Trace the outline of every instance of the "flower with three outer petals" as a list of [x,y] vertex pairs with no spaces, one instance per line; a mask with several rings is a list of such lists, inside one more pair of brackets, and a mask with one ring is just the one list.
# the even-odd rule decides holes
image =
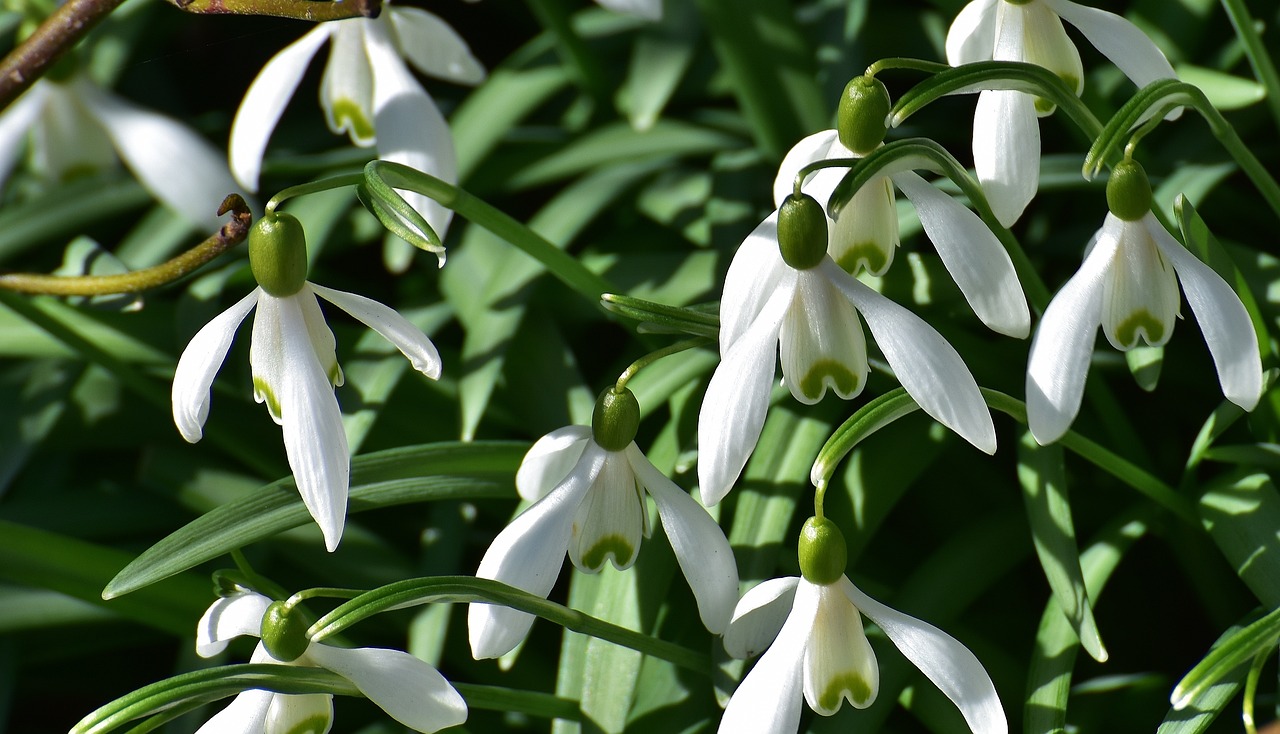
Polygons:
[[[1055,296],[1046,310],[1032,342],[1026,382],[1028,425],[1035,439],[1043,445],[1058,440],[1069,428],[1079,409],[1098,326],[1116,349],[1127,350],[1137,346],[1140,339],[1153,347],[1164,344],[1170,338],[1180,306],[1179,283],[1203,332],[1227,399],[1244,409],[1252,411],[1261,397],[1262,383],[1260,353],[1253,325],[1239,297],[1221,277],[1167,233],[1150,211],[1150,187],[1136,162],[1118,163],[1107,186],[1111,209],[1094,238],[1080,269]],[[1132,182],[1143,195],[1127,207],[1114,193]]]
[[[516,484],[521,497],[534,503],[500,533],[483,556],[476,577],[493,579],[545,598],[558,577],[566,552],[575,566],[588,574],[600,571],[607,560],[620,570],[629,568],[637,558],[642,536],[650,535],[649,516],[643,495],[651,495],[677,560],[693,592],[703,624],[714,634],[724,630],[737,597],[738,578],[734,556],[720,527],[693,498],[653,466],[633,441],[639,413],[629,390],[620,395],[607,390],[598,404],[592,427],[570,426],[549,433],[532,446],[516,475]],[[499,605],[471,603],[468,614],[470,644],[475,659],[499,657],[513,649],[525,637],[533,621],[532,615]],[[602,412],[622,415],[620,420],[600,420]]]
[[222,225],[215,211],[226,195],[238,189],[219,153],[195,132],[166,116],[138,107],[101,88],[84,74],[77,73],[63,81],[39,80],[0,115],[0,185],[4,182],[23,148],[23,138],[31,132],[31,164],[38,174],[55,181],[78,172],[112,167],[119,158],[155,197],[200,229],[215,230]]
[[[1063,28],[1062,19],[1076,27],[1093,45],[1140,88],[1162,78],[1175,78],[1175,73],[1163,54],[1143,32],[1126,19],[1109,12],[1064,0],[974,0],[963,8],[950,27],[946,40],[947,61],[953,66],[988,60],[1028,62],[1051,70],[1079,94],[1083,89],[1083,71],[1079,53]],[[973,150],[975,169],[998,219],[1007,227],[1015,223],[1038,189],[1040,140],[1037,117],[1051,113],[1053,107],[1029,94],[1007,90],[981,91],[974,118]]]
[[[318,296],[334,304],[389,340],[408,358],[415,369],[434,380],[440,376],[442,364],[435,346],[420,330],[393,309],[365,297],[320,286],[305,280],[306,258],[300,223],[287,214],[273,214],[258,220],[250,234],[250,254],[260,286],[200,329],[183,352],[176,368],[172,389],[173,419],[185,440],[199,442],[208,413],[211,385],[226,356],[239,324],[256,305],[250,348],[255,400],[266,403],[273,420],[282,427],[287,458],[301,497],[321,529],[330,552],[338,546],[344,526],[350,470],[348,445],[334,388],[343,384],[343,375],[336,358],[334,338],[319,307]],[[295,263],[293,270],[283,275],[254,257],[262,240],[268,245],[281,243],[290,252],[279,259]]]
[[[251,663],[273,663],[324,668],[348,680],[364,695],[402,725],[426,734],[465,722],[468,711],[465,701],[435,668],[403,651],[378,648],[347,649],[310,641],[298,659],[286,662],[274,658],[260,642],[251,656]],[[264,690],[251,689],[243,692],[199,729],[197,734],[304,732],[319,734],[329,731],[333,716],[332,694],[279,694]],[[248,591],[219,599],[206,611],[198,624],[196,650],[203,657],[210,657],[223,651],[231,639],[242,635],[261,636],[262,621],[272,600]]]
[[[950,344],[921,318],[848,275],[826,253],[826,232],[815,233],[810,252],[799,266],[790,263],[779,242],[780,220],[789,211],[785,202],[781,211],[770,215],[743,242],[729,266],[720,307],[720,363],[713,374],[701,406],[698,423],[698,468],[701,497],[708,506],[719,502],[732,487],[757,443],[765,420],[778,354],[787,386],[793,396],[804,404],[817,404],[831,387],[840,398],[849,399],[862,392],[869,368],[860,317],[860,312],[898,379],[924,411],[986,453],[993,453],[997,445],[992,420],[973,376]],[[812,215],[825,231],[825,215],[816,210]]]
[[[417,8],[384,5],[379,18],[354,18],[322,23],[269,60],[251,84],[233,121],[230,140],[230,166],[240,183],[256,191],[264,152],[270,136],[313,56],[326,41],[333,43],[321,84],[320,98],[330,129],[337,134],[346,132],[354,144],[365,147],[377,144],[378,157],[414,168],[454,184],[457,178],[456,156],[448,125],[432,99],[404,64],[405,59],[424,74],[463,84],[477,84],[486,74],[465,43],[441,18]],[[401,193],[425,218],[434,230],[443,237],[453,212],[426,196],[412,192]]]

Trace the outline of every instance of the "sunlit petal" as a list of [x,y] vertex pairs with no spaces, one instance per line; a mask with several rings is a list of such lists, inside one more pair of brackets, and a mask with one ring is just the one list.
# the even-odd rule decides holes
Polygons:
[[420,72],[460,84],[474,85],[484,81],[486,74],[483,65],[474,57],[465,41],[446,23],[437,16],[422,9],[404,6],[394,6],[389,9],[389,16],[397,38],[400,51]]
[[317,286],[306,281],[302,287],[302,292],[310,293],[310,297],[299,297],[298,301],[306,328],[309,340],[322,369],[329,378],[331,385],[340,386],[344,383],[344,376],[336,358],[336,341],[329,327],[316,297]]
[[724,634],[723,641],[726,652],[733,657],[743,659],[757,655],[768,647],[778,635],[792,609],[799,577],[784,577],[764,581],[746,592],[734,608],[732,618]]
[[272,600],[260,594],[248,592],[218,599],[206,610],[197,625],[196,652],[203,657],[210,657],[223,651],[231,639],[244,635],[259,636],[262,618]]
[[1113,13],[1093,7],[1089,7],[1065,0],[1045,0],[1046,4],[1060,16],[1074,26],[1105,56],[1140,88],[1160,79],[1175,78],[1174,71],[1166,58],[1146,34],[1129,21]]
[[[1068,36],[1057,14],[1046,3],[1032,2],[1018,5],[1009,4],[1004,8],[994,58],[998,60],[1017,61],[1038,65],[1055,73],[1078,95],[1083,89],[1083,68],[1078,50]],[[1042,100],[1038,105],[1040,113],[1047,114],[1053,110],[1053,104]]]
[[825,275],[814,269],[798,272],[793,304],[788,308],[780,330],[780,357],[785,382],[794,397],[804,404],[814,404],[821,400],[829,386],[842,399],[851,399],[863,389],[869,369],[861,323],[852,305]]
[[317,663],[349,680],[370,700],[395,720],[416,731],[427,733],[466,722],[467,705],[460,695],[434,667],[403,651],[377,648],[344,649],[315,643],[308,651],[308,656]]
[[290,695],[278,694],[273,696],[267,709],[265,724],[263,730],[264,734],[327,734],[331,727],[333,718],[332,695],[326,694],[312,694]]
[[347,133],[353,144],[364,147],[372,146],[376,139],[373,102],[374,86],[370,57],[366,52],[365,31],[374,24],[386,23],[384,19],[351,18],[332,22],[330,56],[321,81],[320,98],[329,128],[336,134]]
[[1105,278],[1102,293],[1101,322],[1104,334],[1115,348],[1125,350],[1136,347],[1141,339],[1151,346],[1160,346],[1167,342],[1173,331],[1181,300],[1173,266],[1160,251],[1146,226],[1141,222],[1124,222],[1109,212],[1103,226],[1103,232],[1110,232],[1120,241]]
[[[806,645],[804,687],[804,695],[811,709],[824,716],[834,715],[846,699],[856,708],[866,708],[875,701],[879,686],[879,670],[876,657],[865,635],[859,611],[846,595],[841,582],[815,586],[819,598],[811,635]],[[848,583],[843,576],[839,581]]]
[[998,0],[973,0],[963,8],[953,21],[948,31],[945,42],[947,63],[953,66],[991,60],[995,42],[995,14]]
[[316,294],[337,306],[391,342],[410,362],[414,369],[433,379],[438,379],[442,369],[442,361],[436,348],[427,336],[397,311],[381,303],[360,295],[313,284],[308,285]]
[[758,318],[765,305],[789,270],[781,258],[777,236],[777,212],[773,212],[740,245],[731,262],[725,278],[719,313],[720,321],[719,346],[722,359]]
[[592,444],[584,453],[600,451],[606,456],[596,477],[576,513],[568,548],[569,558],[578,569],[590,573],[599,572],[608,561],[621,571],[629,568],[637,558],[646,523],[643,495],[624,452],[605,451]]
[[237,328],[257,302],[261,291],[256,289],[202,327],[190,341],[180,357],[175,371],[171,394],[174,420],[181,434],[188,442],[195,443],[201,439],[203,426],[208,415],[211,387],[231,345]]
[[897,211],[892,183],[888,177],[876,177],[862,186],[839,213],[832,227],[828,247],[828,254],[845,271],[856,275],[860,268],[865,268],[871,275],[882,275],[889,269],[900,241]]
[[[837,131],[832,128],[804,137],[789,150],[780,165],[773,186],[775,207],[780,207],[785,197],[793,193],[795,177],[803,167],[813,162],[834,158],[854,157],[852,153],[839,142]],[[808,178],[802,190],[826,207],[833,189],[849,169],[841,168],[822,169]]]
[[199,730],[195,734],[264,734],[268,710],[272,700],[276,694],[264,690],[250,689],[238,694],[229,705],[210,718]]
[[50,87],[49,82],[37,81],[31,88],[0,113],[0,187],[5,183],[19,155],[24,149],[25,138],[36,124],[42,112]]
[[1039,123],[1036,115],[1034,98],[1021,92],[1002,90],[988,90],[980,93],[974,117],[973,151],[976,173],[997,220],[1007,228],[1015,223],[1035,194],[1038,187],[1041,149]]
[[592,435],[592,429],[586,426],[572,425],[555,430],[539,439],[527,452],[517,472],[515,480],[517,491],[524,500],[534,502],[545,496],[564,480],[581,458]]

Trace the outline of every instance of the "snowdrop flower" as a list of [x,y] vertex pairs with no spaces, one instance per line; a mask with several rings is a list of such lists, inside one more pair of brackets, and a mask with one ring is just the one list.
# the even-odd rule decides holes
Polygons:
[[[1064,0],[973,0],[957,15],[946,37],[947,61],[953,66],[987,60],[1016,61],[1039,65],[1056,73],[1078,94],[1083,90],[1083,71],[1079,53],[1062,26],[1062,19],[1070,23],[1139,87],[1176,75],[1164,55],[1142,31],[1125,19],[1110,12]],[[1039,174],[1040,138],[1037,117],[1052,113],[1053,105],[1026,93],[1006,90],[981,91],[974,118],[973,152],[976,171],[999,221],[1007,227],[1015,223],[1036,192]]]
[[79,172],[111,167],[119,158],[154,196],[200,229],[215,230],[222,225],[215,211],[226,195],[238,189],[219,153],[196,133],[171,118],[140,108],[107,91],[82,74],[76,73],[64,80],[41,79],[0,115],[0,185],[6,180],[22,150],[24,137],[31,132],[31,165],[40,175],[56,181]]
[[[336,135],[346,132],[354,144],[364,147],[376,145],[379,158],[406,165],[454,184],[457,178],[455,150],[447,124],[432,99],[405,66],[405,60],[425,74],[461,84],[477,84],[485,78],[484,70],[463,40],[437,16],[417,8],[384,6],[379,18],[354,18],[322,23],[272,58],[251,84],[234,119],[230,140],[230,168],[241,183],[256,191],[263,155],[270,136],[313,56],[326,41],[333,43],[321,84],[320,99],[330,128]],[[423,194],[404,192],[405,199],[425,217],[434,230],[443,237],[453,212]]]
[[174,420],[183,437],[192,444],[200,440],[208,412],[211,385],[226,356],[239,324],[256,305],[258,310],[253,325],[250,353],[255,400],[266,403],[272,418],[282,427],[287,458],[301,497],[323,533],[328,550],[336,550],[344,526],[350,469],[348,446],[334,389],[344,381],[335,353],[335,340],[318,305],[317,296],[333,303],[389,340],[409,359],[416,370],[435,380],[441,375],[441,361],[435,346],[421,331],[393,309],[365,297],[320,286],[306,281],[306,248],[301,223],[289,214],[271,213],[260,219],[249,233],[250,263],[259,287],[203,327],[190,341],[177,364],[172,390]]
[[[861,187],[829,225],[831,233],[828,252],[839,266],[854,276],[861,267],[873,275],[882,275],[891,265],[899,239],[894,187],[902,191],[914,205],[926,234],[933,243],[941,260],[980,319],[992,330],[1020,339],[1029,335],[1030,314],[1011,259],[1001,243],[976,214],[905,167],[914,162],[905,160]],[[793,190],[795,178],[803,167],[816,161],[864,156],[882,144],[890,105],[887,91],[879,80],[863,76],[851,80],[840,100],[838,128],[815,133],[798,142],[784,158],[774,184],[775,205],[779,206]],[[848,169],[828,168],[816,172],[806,183],[803,190],[828,209],[831,194]]]
[[733,657],[744,658],[766,651],[732,695],[718,729],[725,734],[783,734],[798,731],[802,699],[820,715],[833,716],[847,699],[855,708],[865,708],[875,703],[879,681],[877,660],[864,632],[861,614],[873,621],[910,661],[957,706],[974,734],[1007,734],[1007,721],[993,684],[980,662],[963,644],[933,626],[881,604],[855,587],[844,573],[847,555],[842,535],[830,520],[809,518],[800,537],[801,576],[769,580],[748,591],[737,605],[723,643]]
[[[497,536],[481,561],[476,577],[497,580],[545,598],[558,577],[566,552],[575,566],[588,574],[600,571],[608,560],[621,571],[630,567],[637,557],[642,537],[651,532],[644,494],[652,497],[678,562],[694,594],[702,622],[713,634],[723,632],[737,597],[738,579],[735,561],[725,535],[713,519],[684,491],[654,467],[633,442],[639,420],[639,406],[629,389],[618,393],[612,387],[600,395],[590,427],[570,426],[549,433],[532,446],[516,475],[516,486],[522,498],[535,502]],[[468,614],[470,644],[475,659],[499,657],[514,648],[526,636],[534,617],[503,606],[471,603]]]
[[720,362],[711,379],[700,410],[698,430],[700,492],[708,506],[721,501],[736,480],[761,434],[775,371],[775,353],[780,355],[784,380],[792,395],[804,404],[817,404],[830,388],[846,400],[862,392],[869,369],[859,311],[898,378],[922,409],[987,454],[996,451],[994,425],[973,377],[953,347],[922,319],[851,277],[828,256],[826,216],[812,197],[790,197],[752,232],[738,250],[727,272],[720,310]]
[[[218,599],[205,613],[198,624],[196,652],[206,659],[223,651],[231,639],[244,634],[263,638],[251,656],[251,663],[270,663],[323,668],[342,676],[395,720],[415,731],[429,733],[465,722],[468,712],[466,702],[439,672],[430,665],[403,651],[377,648],[342,648],[307,641],[303,624],[280,602],[249,591]],[[281,694],[255,689],[244,691],[198,730],[197,734],[292,732],[328,732],[333,718],[332,694]]]
[[1179,282],[1203,332],[1227,399],[1246,410],[1252,410],[1260,399],[1262,388],[1260,353],[1254,329],[1240,298],[1218,274],[1198,259],[1165,231],[1150,211],[1151,188],[1140,165],[1129,159],[1116,165],[1106,188],[1110,212],[1094,237],[1081,268],[1055,296],[1047,308],[1032,343],[1026,383],[1028,422],[1034,438],[1043,445],[1058,440],[1069,428],[1079,409],[1095,337],[1099,325],[1113,347],[1125,351],[1138,345],[1140,339],[1152,346],[1164,345],[1171,336],[1180,307]]

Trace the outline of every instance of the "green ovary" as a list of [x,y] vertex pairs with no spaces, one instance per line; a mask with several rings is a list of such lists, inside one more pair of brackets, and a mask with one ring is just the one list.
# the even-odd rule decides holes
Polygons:
[[864,708],[872,698],[872,692],[870,686],[864,678],[854,673],[850,672],[832,679],[821,693],[819,697],[819,704],[824,711],[836,711],[841,705],[842,699],[848,692],[848,698],[855,707]]
[[361,107],[351,100],[343,99],[338,99],[333,104],[332,112],[334,121],[340,129],[349,129],[353,137],[366,140],[371,139],[375,136],[375,130],[373,124],[365,115]]
[[634,549],[628,541],[620,535],[613,534],[601,537],[595,544],[582,555],[582,561],[586,568],[594,572],[602,569],[606,560],[611,556],[615,567],[619,567],[621,562],[629,560],[634,555]]
[[817,360],[804,375],[799,384],[802,394],[816,400],[822,395],[825,378],[830,378],[837,392],[842,395],[850,395],[856,392],[859,386],[859,380],[846,366],[836,361],[828,359]]
[[841,255],[837,263],[842,269],[851,274],[855,274],[860,263],[873,275],[882,274],[889,264],[889,256],[885,250],[873,242],[867,242],[854,245]]
[[1139,331],[1148,345],[1162,344],[1165,332],[1164,325],[1146,309],[1142,309],[1135,312],[1118,324],[1114,332],[1117,340],[1126,349],[1137,346]]

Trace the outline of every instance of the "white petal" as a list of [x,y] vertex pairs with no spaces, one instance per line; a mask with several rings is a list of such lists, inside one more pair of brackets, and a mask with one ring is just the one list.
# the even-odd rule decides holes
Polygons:
[[624,452],[605,451],[592,445],[589,450],[602,452],[605,457],[596,477],[575,514],[568,550],[571,561],[578,569],[588,573],[595,573],[601,570],[608,561],[621,571],[631,567],[637,558],[642,538],[645,534],[647,513],[643,500],[643,494]]
[[264,734],[328,734],[332,726],[333,718],[332,694],[299,694],[295,695],[277,694],[272,697],[268,706],[263,730]]
[[252,191],[257,191],[263,155],[272,132],[317,50],[329,37],[333,29],[330,24],[322,23],[273,56],[257,75],[246,92],[232,123],[229,145],[229,160],[232,173],[241,184]]
[[320,98],[328,126],[336,134],[347,133],[353,144],[363,147],[372,146],[376,139],[373,101],[374,89],[372,61],[366,51],[366,31],[385,22],[381,19],[352,18],[332,22],[330,55],[321,81]]
[[193,223],[208,230],[217,230],[222,224],[216,212],[224,197],[240,189],[231,176],[224,158],[208,142],[175,120],[138,107],[104,91],[86,79],[76,89],[85,104],[103,125],[123,160],[146,188],[158,199]]
[[1013,226],[1037,191],[1040,165],[1040,130],[1033,97],[1021,92],[1002,90],[988,90],[980,93],[974,117],[973,151],[976,173],[997,220],[1005,227]]
[[442,369],[442,361],[435,346],[425,334],[395,310],[383,304],[360,295],[328,288],[311,283],[310,287],[317,295],[334,304],[384,337],[400,350],[410,361],[414,369],[433,379],[438,379]]
[[202,657],[210,657],[223,651],[230,640],[243,635],[259,636],[263,616],[272,600],[260,594],[250,592],[217,599],[206,611],[197,624],[196,652]]
[[175,423],[183,437],[193,444],[201,439],[203,426],[208,414],[211,387],[231,345],[237,328],[258,300],[261,290],[257,288],[231,307],[210,321],[196,333],[182,353],[176,366],[171,395]]
[[829,261],[820,266],[862,313],[873,335],[901,384],[924,411],[984,452],[992,455],[997,447],[991,416],[972,375],[952,346],[935,330],[916,315],[852,278]]
[[[994,58],[998,60],[1017,61],[1034,64],[1047,69],[1063,79],[1067,86],[1078,95],[1083,91],[1083,68],[1078,50],[1067,35],[1058,15],[1044,3],[1032,3],[1005,6],[1002,10]],[[1046,100],[1038,100],[1037,107],[1042,116],[1053,112],[1054,105]]]
[[698,424],[698,465],[700,493],[704,504],[711,506],[722,500],[739,476],[758,440],[765,420],[775,370],[778,335],[795,287],[795,271],[785,267],[783,282],[779,283],[755,322],[724,357],[712,376],[700,408]]
[[860,268],[866,268],[871,275],[883,275],[891,265],[900,240],[894,191],[890,178],[886,176],[879,176],[862,186],[839,213],[830,230],[828,254],[845,271],[856,275]]
[[397,721],[415,730],[426,734],[465,722],[468,713],[466,704],[460,695],[434,667],[403,651],[376,648],[344,649],[316,643],[308,651],[308,656],[320,665],[348,679],[370,700]]
[[661,20],[663,13],[662,0],[596,0],[601,6],[618,12],[632,15],[652,21]]
[[968,648],[942,631],[920,620],[892,609],[861,592],[845,577],[839,582],[851,603],[877,624],[901,652],[958,707],[974,734],[1007,734],[1008,724],[993,683],[982,665]]
[[[879,686],[879,671],[876,657],[865,635],[859,611],[846,595],[843,584],[815,585],[819,596],[813,628],[806,650],[805,660],[804,695],[811,709],[824,716],[834,715],[846,699],[856,708],[866,708],[876,700]],[[840,580],[848,584],[847,577]]]
[[517,472],[515,480],[517,491],[522,498],[530,502],[535,502],[545,496],[564,480],[581,458],[592,435],[592,428],[585,426],[574,425],[563,427],[545,435],[533,444],[523,459]]
[[991,60],[995,44],[996,20],[995,15],[997,0],[974,0],[966,5],[956,17],[949,28],[945,41],[947,62],[952,66],[958,66],[969,63]]
[[721,734],[748,732],[764,734],[793,734],[798,727],[803,697],[803,660],[817,607],[816,588],[803,581],[796,590],[793,608],[776,639],[733,693],[717,731]]
[[[574,515],[603,463],[604,451],[592,446],[575,468],[558,487],[511,522],[494,540],[485,554],[476,572],[476,577],[496,580],[545,598],[554,585],[566,554]],[[500,657],[513,649],[526,635],[533,621],[532,615],[495,604],[471,603],[468,610],[469,638],[473,657],[479,659]]]
[[426,74],[461,84],[474,85],[484,81],[486,74],[483,65],[474,57],[465,41],[446,23],[437,16],[419,8],[400,6],[388,8],[390,19],[397,37],[399,48],[406,58],[420,71]]
[[1239,297],[1220,276],[1177,242],[1148,214],[1150,228],[1159,247],[1173,264],[1184,291],[1203,333],[1218,372],[1223,391],[1227,399],[1246,410],[1253,410],[1263,392],[1259,347],[1252,323]]
[[978,317],[992,330],[1016,338],[1025,338],[1030,332],[1030,313],[1011,258],[1000,242],[978,216],[948,195],[938,190],[914,173],[907,172],[894,175],[893,180],[913,203],[926,233],[935,246],[942,261]]
[[[784,199],[794,191],[794,180],[801,168],[813,162],[834,158],[854,157],[852,153],[839,142],[837,130],[829,129],[805,137],[790,149],[781,163],[773,187],[775,207],[780,207]],[[813,175],[804,183],[803,190],[826,207],[831,193],[848,169],[843,168],[824,169]]]
[[[373,109],[377,134],[377,150],[380,158],[405,165],[436,177],[448,183],[457,183],[456,153],[447,124],[430,96],[413,77],[400,59],[384,25],[376,24],[366,27],[367,54],[373,68]],[[418,211],[442,239],[446,234],[453,212],[431,198],[412,192],[401,192],[406,201]]]
[[23,150],[26,136],[36,123],[41,114],[51,85],[41,79],[0,114],[0,187],[6,181],[19,155]]
[[1036,441],[1043,445],[1054,442],[1066,432],[1079,410],[1097,329],[1101,321],[1103,281],[1119,243],[1118,232],[1098,238],[1079,270],[1052,299],[1041,320],[1031,345],[1026,384],[1028,426]]
[[344,376],[336,358],[336,341],[328,325],[315,295],[315,285],[305,281],[301,289],[311,292],[311,297],[299,298],[298,301],[307,331],[309,341],[322,369],[328,377],[331,384],[336,387],[344,384]]
[[743,659],[757,655],[768,647],[778,635],[791,611],[800,577],[784,577],[764,581],[745,593],[735,607],[732,618],[723,636],[723,642],[726,652],[734,658]]
[[271,703],[276,694],[263,690],[251,689],[238,694],[229,705],[211,718],[198,730],[195,734],[263,734],[266,725],[267,713]]
[[745,239],[736,252],[727,272],[719,311],[720,323],[719,342],[721,359],[725,357],[731,348],[758,319],[765,304],[791,269],[781,259],[777,237],[777,211],[768,217]]
[[812,405],[820,401],[829,387],[842,399],[849,399],[861,392],[869,369],[861,323],[852,305],[826,276],[814,269],[798,272],[794,298],[780,329],[780,357],[785,382],[794,397],[800,402]]
[[1123,17],[1097,8],[1084,6],[1067,0],[1046,0],[1047,4],[1059,15],[1074,26],[1088,39],[1090,43],[1109,59],[1140,88],[1156,80],[1176,77],[1173,69],[1164,55],[1145,33]]
[[102,125],[80,98],[80,87],[89,83],[73,77],[69,82],[49,82],[41,113],[32,131],[32,142],[29,163],[32,170],[49,180],[59,181],[86,171],[99,171],[114,168],[118,160],[115,147]]
[[633,442],[626,449],[627,457],[635,474],[654,499],[665,531],[681,569],[697,601],[700,617],[705,627],[714,634],[721,634],[727,626],[737,601],[738,576],[735,558],[723,531],[707,512],[688,494],[654,467]]
[[1102,328],[1109,342],[1120,351],[1136,347],[1140,339],[1151,346],[1160,346],[1167,342],[1173,332],[1181,300],[1173,266],[1160,252],[1147,226],[1140,222],[1125,222],[1109,212],[1102,230],[1116,232],[1119,244],[1104,281],[1101,316]]

